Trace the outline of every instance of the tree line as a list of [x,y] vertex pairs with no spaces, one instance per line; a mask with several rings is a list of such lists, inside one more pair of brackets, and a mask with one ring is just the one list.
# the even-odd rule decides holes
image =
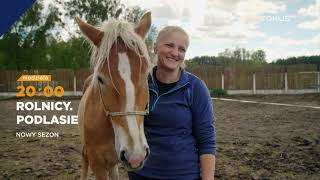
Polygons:
[[291,57],[284,59],[279,59],[274,62],[271,63],[274,64],[286,65],[299,64],[313,64],[320,65],[320,55],[315,55],[311,56],[305,56],[295,57]]
[[[222,52],[218,53],[218,56],[198,56],[190,59],[186,61],[186,65],[188,68],[192,68],[200,66],[212,65],[225,67],[236,64],[259,65],[268,64],[266,60],[266,53],[262,50],[248,50],[244,48],[237,48],[233,49],[226,49]],[[312,56],[291,57],[283,59],[278,59],[270,64],[288,65],[299,64],[313,64],[320,65],[320,55],[316,55]]]

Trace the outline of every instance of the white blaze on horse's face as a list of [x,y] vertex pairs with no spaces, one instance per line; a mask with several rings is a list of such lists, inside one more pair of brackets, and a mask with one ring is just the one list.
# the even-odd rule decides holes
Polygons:
[[[140,115],[130,115],[126,116],[122,116],[121,118],[116,120],[122,120],[127,123],[126,128],[119,126],[115,123],[113,123],[113,126],[115,134],[115,140],[116,150],[120,160],[128,164],[128,169],[134,169],[141,168],[147,155],[149,154],[149,148],[145,137],[143,123],[138,123],[137,118],[144,118]],[[131,73],[130,64],[128,56],[126,52],[118,53],[118,68],[119,74],[124,83],[124,88],[126,100],[125,106],[122,111],[127,112],[134,112],[136,103],[135,100],[135,87],[133,82],[131,78],[132,74]]]

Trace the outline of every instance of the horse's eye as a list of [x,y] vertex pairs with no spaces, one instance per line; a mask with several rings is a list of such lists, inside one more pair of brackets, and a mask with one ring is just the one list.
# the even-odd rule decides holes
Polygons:
[[104,84],[104,83],[103,79],[99,76],[97,78],[100,84]]

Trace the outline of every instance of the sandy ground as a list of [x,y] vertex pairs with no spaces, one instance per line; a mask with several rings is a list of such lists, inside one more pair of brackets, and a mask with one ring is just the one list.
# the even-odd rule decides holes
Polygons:
[[[217,150],[216,179],[320,179],[320,109],[243,103],[214,100],[214,107],[216,118],[217,140]],[[16,101],[31,101],[29,99],[0,100],[0,140],[0,179],[79,179],[80,159],[80,146],[79,133],[77,125],[17,125],[16,120],[17,113],[16,108]],[[315,95],[300,95],[228,96],[227,98],[266,102],[273,102],[312,106],[320,106],[320,94]],[[37,132],[46,131],[59,132],[59,138],[16,138],[16,132],[31,131]],[[76,114],[79,99],[64,100],[72,102],[73,111],[61,111],[60,114]],[[120,168],[121,180],[128,179],[125,171]],[[31,112],[19,112],[19,114],[38,114]],[[47,116],[58,113],[44,112]],[[42,101],[38,99],[32,101]]]

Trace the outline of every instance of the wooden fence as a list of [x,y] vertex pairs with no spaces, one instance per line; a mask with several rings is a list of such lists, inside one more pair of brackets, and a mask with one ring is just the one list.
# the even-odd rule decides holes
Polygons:
[[[288,66],[273,65],[267,64],[269,65],[237,65],[225,67],[217,66],[203,66],[191,69],[188,70],[204,80],[210,89],[219,88],[230,90],[249,90],[254,88],[258,90],[261,89],[265,90],[282,89],[314,89],[320,87],[320,76],[319,67],[316,65],[286,65]],[[64,87],[65,91],[75,91],[73,90],[81,91],[84,81],[92,72],[88,69],[74,70],[66,69],[59,69],[55,70],[33,70],[21,72],[13,71],[0,71],[0,92],[13,92],[17,91],[17,85],[22,83],[15,81],[23,74],[49,74],[53,77],[51,82],[24,82],[24,85],[32,84],[36,87],[43,87],[47,85],[55,86],[60,85]]]
[[226,67],[208,66],[203,66],[195,68],[188,70],[190,71],[198,76],[205,81],[209,89],[220,88],[228,90],[244,90],[253,89],[254,84],[257,89],[271,90],[274,89],[285,89],[286,87],[290,89],[307,89],[318,88],[320,85],[320,73],[318,65],[289,65],[285,66],[275,65],[267,64],[269,65],[238,65]]

